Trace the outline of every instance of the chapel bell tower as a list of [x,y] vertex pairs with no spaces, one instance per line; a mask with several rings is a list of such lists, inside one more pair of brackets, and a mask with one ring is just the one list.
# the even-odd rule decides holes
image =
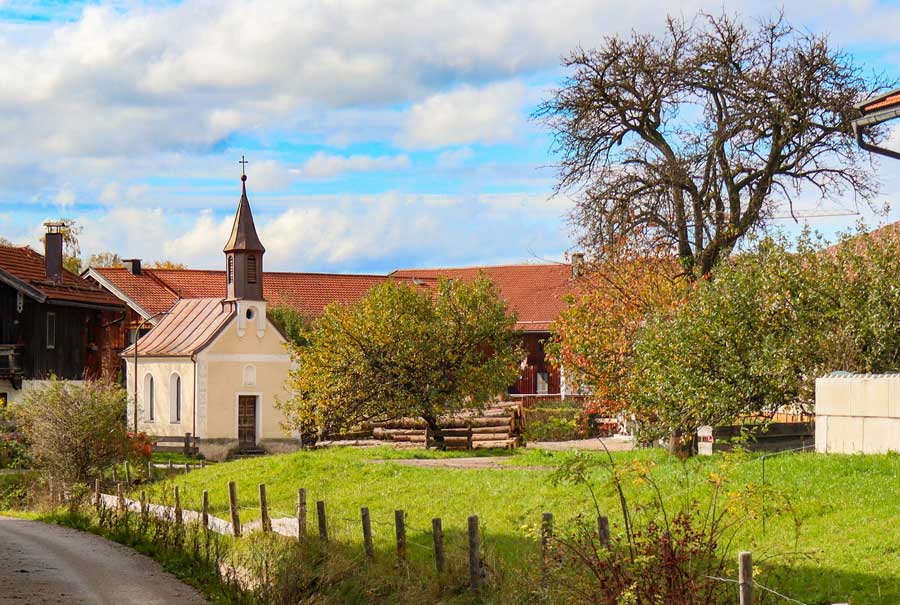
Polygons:
[[[263,301],[263,257],[265,250],[257,235],[246,191],[247,174],[242,174],[242,193],[233,224],[231,235],[224,249],[226,260],[227,299],[233,301],[247,300]],[[246,162],[242,157],[242,164]]]

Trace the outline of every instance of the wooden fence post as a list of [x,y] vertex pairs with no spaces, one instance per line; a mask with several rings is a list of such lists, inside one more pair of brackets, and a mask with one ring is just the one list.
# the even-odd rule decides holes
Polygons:
[[228,484],[229,493],[230,509],[233,530],[233,534],[236,538],[241,536],[241,527],[238,509],[236,486],[234,481],[230,481]]
[[406,539],[405,516],[403,510],[395,510],[395,525],[398,561],[402,564],[406,562]]
[[152,458],[150,458],[147,462],[147,470],[148,482],[152,482],[153,480],[153,465]]
[[328,542],[327,522],[326,517],[325,502],[320,500],[316,502],[319,537],[324,542]]
[[185,463],[184,468],[184,474],[188,474],[190,471],[190,465],[189,463]]
[[752,565],[752,557],[751,552],[744,551],[739,553],[739,583],[740,597],[739,601],[740,605],[753,605],[753,588]]
[[367,507],[361,507],[361,514],[364,542],[364,546],[366,555],[369,560],[374,559],[374,547],[371,526],[371,522],[369,510]]
[[443,573],[445,568],[445,557],[443,539],[442,522],[440,518],[432,518],[432,524],[435,560],[436,571],[439,573]]
[[265,484],[262,483],[258,485],[259,491],[259,501],[261,517],[261,529],[264,533],[272,530],[271,520],[268,513],[267,501]]
[[299,488],[297,495],[297,509],[298,531],[298,539],[305,539],[307,532],[307,494],[305,488]]
[[121,482],[116,482],[117,498],[118,511],[124,511],[125,507],[125,502],[124,495]]
[[101,480],[98,478],[96,478],[94,484],[94,493],[95,507],[99,510],[101,507]]
[[171,459],[169,459],[168,462],[168,472],[170,476],[173,472],[173,463]]
[[147,500],[146,491],[141,489],[140,496],[140,513],[142,521],[146,521],[149,514],[149,504]]
[[204,529],[208,531],[209,525],[209,508],[208,491],[203,489],[201,497],[201,519]]
[[477,515],[468,516],[468,557],[470,581],[470,588],[475,592],[480,592],[482,585],[481,555],[480,550],[480,537],[478,527],[479,520]]
[[174,512],[176,526],[180,528],[183,524],[183,517],[181,504],[180,499],[180,495],[179,486],[173,486]]
[[114,483],[118,483],[117,467],[114,465],[112,468],[113,481]]
[[550,554],[549,552],[553,531],[553,513],[546,512],[542,514],[541,535],[541,564],[543,579],[546,583],[548,572]]
[[126,486],[130,486],[131,482],[130,465],[127,459],[124,463],[124,468],[125,480]]
[[607,547],[610,545],[610,534],[608,517],[601,515],[597,518],[598,528],[598,537],[601,544]]

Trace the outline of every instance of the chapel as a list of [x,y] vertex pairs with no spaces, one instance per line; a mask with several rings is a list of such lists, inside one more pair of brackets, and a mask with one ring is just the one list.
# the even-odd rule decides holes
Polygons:
[[300,448],[299,435],[283,428],[284,416],[275,404],[289,396],[284,386],[292,363],[284,336],[268,318],[263,291],[265,250],[256,231],[246,190],[246,174],[241,177],[242,191],[230,237],[225,246],[225,298],[183,298],[167,311],[153,328],[121,353],[126,363],[126,383],[129,395],[128,426],[152,435],[168,437],[183,437],[189,433],[204,457],[220,460],[237,453],[284,452]]

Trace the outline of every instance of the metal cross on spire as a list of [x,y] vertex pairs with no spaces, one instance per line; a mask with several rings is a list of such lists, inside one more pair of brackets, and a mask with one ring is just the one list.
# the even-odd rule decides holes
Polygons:
[[242,158],[239,162],[242,166],[242,181],[246,181],[245,165],[250,162],[244,159],[246,158],[242,154]]

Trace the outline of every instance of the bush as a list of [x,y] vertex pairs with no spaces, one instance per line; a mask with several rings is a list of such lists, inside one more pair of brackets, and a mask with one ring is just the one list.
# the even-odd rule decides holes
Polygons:
[[127,433],[125,420],[126,392],[116,384],[89,381],[79,384],[54,379],[45,386],[28,391],[22,403],[14,409],[14,416],[27,442],[35,462],[56,478],[65,482],[85,484],[100,474],[103,468],[134,455],[133,439]]

